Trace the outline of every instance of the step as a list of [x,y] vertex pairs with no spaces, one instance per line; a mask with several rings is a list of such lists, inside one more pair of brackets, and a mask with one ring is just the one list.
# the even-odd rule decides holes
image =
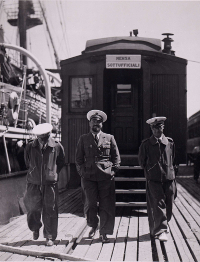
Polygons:
[[138,155],[123,155],[122,153],[121,158],[121,165],[126,166],[126,165],[129,166],[137,166],[138,164]]
[[131,169],[136,170],[141,170],[143,169],[139,166],[120,166],[119,169],[122,170],[128,169],[129,171],[130,169],[133,170]]
[[145,194],[146,193],[146,189],[117,189],[114,191],[118,194]]
[[130,181],[128,182],[133,181],[146,181],[146,178],[144,177],[115,177],[115,181]]
[[146,202],[117,202],[116,201],[115,206],[134,206],[138,207],[143,206],[144,207],[145,206],[146,208],[147,204]]

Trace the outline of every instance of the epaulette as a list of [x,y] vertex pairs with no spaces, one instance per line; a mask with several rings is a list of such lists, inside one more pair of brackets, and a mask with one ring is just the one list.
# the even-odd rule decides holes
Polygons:
[[165,137],[171,142],[173,142],[173,139],[169,137]]
[[148,138],[146,138],[142,140],[142,143],[146,142],[146,141],[150,139]]
[[27,143],[30,143],[34,141],[36,139],[31,138],[27,140]]

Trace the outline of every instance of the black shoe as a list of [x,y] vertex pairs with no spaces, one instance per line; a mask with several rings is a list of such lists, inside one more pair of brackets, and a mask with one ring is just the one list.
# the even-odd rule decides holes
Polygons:
[[39,238],[39,230],[35,230],[34,232],[33,230],[33,239],[36,240]]
[[107,238],[106,234],[102,234],[101,236],[100,234],[100,238],[102,242],[103,243],[109,243],[111,241]]
[[97,228],[98,227],[92,227],[89,233],[88,237],[91,238],[95,235]]

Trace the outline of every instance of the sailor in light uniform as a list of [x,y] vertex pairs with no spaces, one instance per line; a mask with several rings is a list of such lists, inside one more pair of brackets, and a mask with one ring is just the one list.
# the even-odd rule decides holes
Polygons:
[[149,124],[153,134],[150,138],[144,140],[141,145],[139,149],[139,164],[144,170],[145,175],[147,183],[146,191],[147,197],[147,208],[151,235],[157,238],[161,241],[167,241],[167,233],[169,232],[168,223],[172,216],[172,208],[176,193],[176,187],[174,166],[175,148],[174,142],[171,138],[167,137],[163,134],[165,117],[155,117],[146,121],[147,124]]
[[87,119],[89,120],[90,132],[81,136],[78,142],[76,152],[76,164],[77,170],[80,176],[85,198],[84,203],[84,209],[87,221],[87,223],[91,228],[89,235],[91,238],[95,233],[99,222],[97,202],[99,202],[100,232],[100,238],[103,243],[110,242],[106,234],[113,234],[115,218],[115,185],[114,176],[120,165],[120,157],[117,145],[113,135],[107,134],[101,131],[103,123],[107,120],[107,116],[103,111],[97,110],[92,110],[87,113]]

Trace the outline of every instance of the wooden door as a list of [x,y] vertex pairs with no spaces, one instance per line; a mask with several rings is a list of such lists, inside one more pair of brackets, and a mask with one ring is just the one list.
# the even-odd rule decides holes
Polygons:
[[118,82],[112,83],[111,100],[111,133],[115,136],[119,149],[122,154],[133,154],[138,152],[138,83],[137,79],[131,78],[130,77],[126,79],[118,79]]

